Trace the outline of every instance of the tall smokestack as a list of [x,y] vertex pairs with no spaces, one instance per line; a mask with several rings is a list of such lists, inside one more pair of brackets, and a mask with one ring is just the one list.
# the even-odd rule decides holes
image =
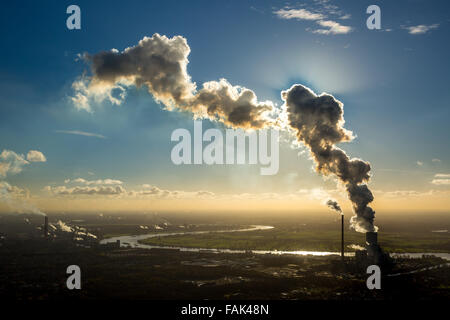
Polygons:
[[341,257],[343,261],[344,259],[344,216],[345,215],[341,214]]
[[324,203],[331,209],[340,214],[341,216],[341,257],[343,261],[344,259],[344,214],[340,206],[336,200],[330,199]]
[[44,237],[47,238],[48,236],[48,216],[45,216],[44,219],[45,219],[44,222]]

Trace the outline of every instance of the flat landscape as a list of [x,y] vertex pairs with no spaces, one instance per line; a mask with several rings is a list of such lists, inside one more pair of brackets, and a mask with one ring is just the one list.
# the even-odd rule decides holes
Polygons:
[[[150,245],[215,249],[252,250],[269,250],[292,251],[302,250],[307,251],[323,251],[336,252],[340,251],[340,226],[339,221],[332,217],[326,217],[323,222],[318,218],[308,217],[303,221],[297,222],[291,217],[279,217],[271,221],[260,220],[274,227],[273,229],[257,231],[221,233],[214,232],[202,234],[188,234],[147,238],[139,242]],[[425,223],[418,217],[413,218],[406,228],[400,219],[390,219],[388,228],[381,227],[378,236],[380,245],[387,252],[405,253],[436,252],[450,252],[450,236],[448,219],[437,214],[432,222]],[[351,252],[360,246],[365,246],[365,235],[349,229],[346,220],[345,231],[345,250]]]
[[[79,238],[75,232],[61,232],[51,239],[43,239],[41,230],[42,216],[9,215],[1,217],[0,232],[2,236],[0,243],[0,297],[19,300],[60,299],[226,299],[361,300],[430,300],[450,298],[450,265],[444,259],[427,255],[418,258],[396,257],[388,269],[383,270],[383,290],[366,290],[366,269],[353,258],[347,257],[343,263],[338,255],[320,257],[276,254],[189,252],[173,250],[110,247],[98,245],[97,241],[74,240]],[[339,223],[334,216],[316,217],[279,216],[275,219],[264,216],[242,217],[231,214],[213,218],[204,214],[185,216],[177,214],[141,215],[118,213],[109,215],[75,215],[53,214],[48,218],[52,224],[62,220],[69,226],[86,229],[101,239],[115,235],[159,234],[177,232],[212,231],[201,234],[147,238],[144,242],[160,245],[212,248],[287,250],[339,251]],[[401,219],[394,219],[378,235],[383,250],[399,252],[449,252],[449,232],[443,232],[449,225],[440,214],[424,223],[419,216],[405,227]],[[71,291],[66,288],[66,267],[72,264],[78,264],[82,270],[83,290]],[[346,250],[351,251],[350,245],[364,245],[364,235],[348,230],[346,225]],[[273,229],[260,231],[221,233],[215,231],[245,228],[251,225],[273,225]],[[386,274],[401,274],[391,277]]]
[[[245,232],[197,234],[191,235],[179,235],[145,239],[139,242],[150,245],[215,249],[251,250],[310,251],[323,251],[336,252],[340,251],[340,232],[336,231],[312,231],[306,230],[292,231],[274,229],[270,230]],[[400,235],[395,233],[379,232],[380,244],[386,252],[407,253],[434,252],[450,252],[450,233],[433,233],[431,232],[418,234],[414,233],[403,233]],[[345,241],[347,251],[355,251],[357,245],[363,245],[365,241],[364,235],[352,232],[348,235]]]

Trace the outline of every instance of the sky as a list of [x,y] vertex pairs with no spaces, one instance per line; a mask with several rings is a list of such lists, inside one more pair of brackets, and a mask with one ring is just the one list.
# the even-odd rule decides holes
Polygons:
[[[448,211],[450,203],[450,158],[448,121],[450,114],[449,13],[450,5],[445,1],[376,1],[381,10],[381,30],[369,30],[366,26],[368,1],[321,1],[132,1],[125,4],[119,1],[28,1],[4,4],[0,16],[2,47],[0,58],[0,211],[88,211],[129,210],[146,211],[177,210],[185,211],[246,210],[327,211],[324,200],[336,198],[346,212],[352,210],[346,194],[333,177],[326,177],[314,171],[314,163],[307,148],[293,145],[294,136],[282,131],[279,147],[279,169],[276,175],[260,175],[260,165],[175,165],[171,160],[171,152],[176,143],[170,140],[173,131],[181,127],[193,132],[193,113],[177,108],[171,109],[144,86],[125,85],[110,92],[120,103],[112,103],[109,98],[94,96],[92,87],[81,93],[94,102],[83,108],[74,99],[79,91],[73,85],[93,80],[91,57],[101,52],[122,52],[156,33],[169,39],[181,35],[190,49],[186,71],[199,91],[203,83],[223,79],[234,86],[238,85],[252,90],[260,102],[269,101],[277,111],[282,110],[281,92],[296,84],[307,86],[317,94],[326,92],[343,103],[345,128],[354,132],[355,140],[338,144],[349,156],[363,159],[371,164],[371,178],[368,184],[376,199],[371,205],[377,213],[415,211]],[[81,8],[81,30],[70,30],[66,27],[67,7],[75,3]],[[223,132],[228,125],[213,119],[203,119],[203,128],[217,128]]]

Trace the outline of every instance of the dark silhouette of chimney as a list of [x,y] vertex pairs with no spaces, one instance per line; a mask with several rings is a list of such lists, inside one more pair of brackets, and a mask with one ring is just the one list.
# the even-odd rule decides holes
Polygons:
[[367,232],[366,235],[366,245],[377,245],[377,233],[375,232]]

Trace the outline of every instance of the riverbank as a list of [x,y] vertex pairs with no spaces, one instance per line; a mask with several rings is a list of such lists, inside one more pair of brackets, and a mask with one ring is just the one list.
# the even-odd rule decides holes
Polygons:
[[[256,254],[283,254],[306,255],[322,256],[339,254],[338,233],[329,232],[317,232],[313,235],[310,233],[290,232],[279,230],[271,226],[252,226],[248,228],[208,231],[186,232],[176,232],[153,234],[117,237],[102,240],[102,243],[113,242],[120,240],[122,246],[126,247],[147,249],[156,248],[172,248],[187,252],[195,252],[208,251],[214,253],[243,253],[251,251]],[[429,254],[450,260],[450,253],[436,250],[427,250],[428,247],[410,246],[414,242],[410,238],[400,240],[397,235],[397,246],[385,246],[383,242],[380,242],[384,249],[395,255],[408,255],[418,257]],[[355,247],[350,247],[353,243],[355,237],[363,237],[363,235],[353,232],[352,238],[347,237],[346,248],[346,256],[354,256]],[[396,239],[395,235],[387,235],[387,241],[392,238]],[[412,241],[405,247],[400,246],[408,240]],[[361,240],[358,244],[364,244]]]

